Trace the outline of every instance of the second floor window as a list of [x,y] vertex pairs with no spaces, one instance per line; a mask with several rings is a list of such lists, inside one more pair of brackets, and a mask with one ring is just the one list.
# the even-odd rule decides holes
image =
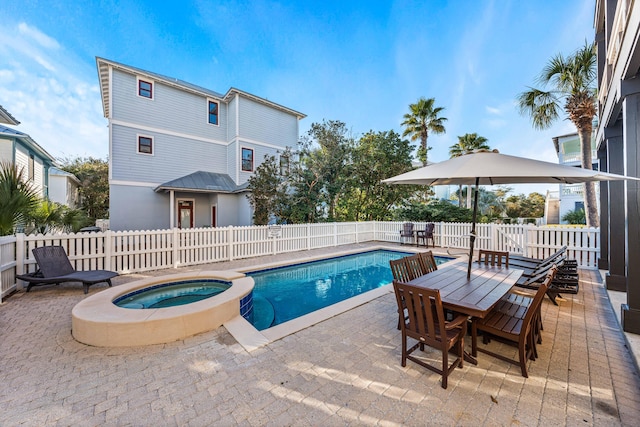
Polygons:
[[147,154],[153,154],[153,140],[151,137],[139,136],[138,139],[138,153]]
[[208,101],[208,123],[216,125],[218,125],[219,104],[216,102],[212,101]]
[[242,171],[248,172],[252,172],[253,170],[253,155],[254,153],[252,149],[244,148],[242,148]]
[[139,96],[151,99],[153,98],[153,83],[142,80],[138,80],[138,94]]
[[35,164],[34,155],[30,155],[28,161],[28,178],[30,181],[34,181],[35,175]]

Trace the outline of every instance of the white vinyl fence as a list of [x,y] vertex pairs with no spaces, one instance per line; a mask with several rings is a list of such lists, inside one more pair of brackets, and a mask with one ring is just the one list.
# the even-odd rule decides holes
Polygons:
[[[15,275],[36,271],[37,267],[31,253],[32,248],[48,245],[62,245],[76,270],[104,269],[117,271],[122,274],[254,257],[373,241],[400,243],[401,222],[371,222],[358,222],[212,228],[129,231],[47,235],[23,235],[0,237],[0,285],[3,297],[16,290],[19,284]],[[580,266],[595,268],[599,251],[599,229],[524,225],[477,224],[476,249],[506,250],[542,259],[567,244],[569,257],[577,259]],[[462,255],[468,247],[471,223],[435,223],[435,245],[448,248],[451,254]],[[426,223],[415,223],[415,230],[424,229]]]

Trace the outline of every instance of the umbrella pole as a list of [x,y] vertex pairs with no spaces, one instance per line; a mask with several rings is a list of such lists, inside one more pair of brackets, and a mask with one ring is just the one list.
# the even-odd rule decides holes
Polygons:
[[474,205],[473,209],[472,226],[471,234],[470,239],[470,250],[468,264],[467,280],[471,279],[470,278],[471,271],[473,259],[474,247],[476,236],[476,223],[477,219],[478,199],[479,181],[479,177],[476,178],[475,186]]

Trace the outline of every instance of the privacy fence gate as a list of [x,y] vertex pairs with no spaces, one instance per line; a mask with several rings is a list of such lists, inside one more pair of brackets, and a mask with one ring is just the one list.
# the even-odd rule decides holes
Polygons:
[[[370,222],[357,222],[209,228],[132,231],[109,231],[94,233],[0,236],[0,283],[3,297],[17,289],[16,275],[35,271],[37,266],[31,252],[33,248],[48,245],[60,245],[64,247],[74,267],[79,270],[100,269],[114,270],[122,274],[224,261],[336,246],[376,241],[380,242],[399,243],[403,222]],[[505,250],[537,258],[544,258],[562,246],[568,246],[568,257],[576,259],[581,267],[596,268],[600,245],[600,233],[598,228],[581,228],[553,226],[477,224],[475,249]],[[434,238],[436,246],[447,248],[452,255],[463,255],[469,246],[470,223],[442,223],[435,223]],[[414,230],[425,229],[425,223],[415,222]]]

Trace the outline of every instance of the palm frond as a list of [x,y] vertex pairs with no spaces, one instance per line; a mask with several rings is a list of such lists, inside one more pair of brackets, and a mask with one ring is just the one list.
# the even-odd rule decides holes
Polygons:
[[557,97],[552,91],[544,91],[534,88],[528,88],[531,89],[522,93],[518,97],[519,110],[521,114],[530,116],[532,120],[534,128],[539,129],[547,129],[559,116],[560,105]]

